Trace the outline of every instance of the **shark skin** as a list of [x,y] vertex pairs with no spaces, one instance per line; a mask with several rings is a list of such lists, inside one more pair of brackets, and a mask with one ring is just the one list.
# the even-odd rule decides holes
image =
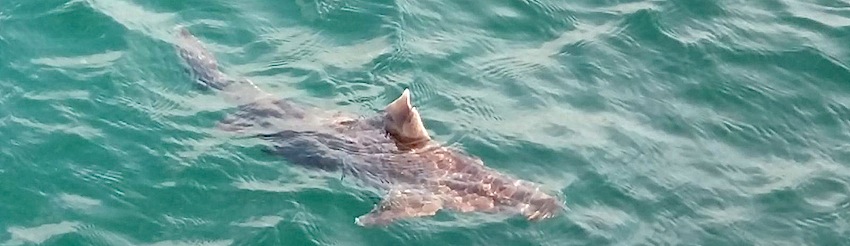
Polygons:
[[557,198],[539,190],[536,184],[508,176],[485,166],[482,160],[457,149],[443,146],[431,139],[416,108],[411,105],[411,92],[407,89],[377,115],[363,117],[342,112],[326,111],[287,100],[275,98],[262,90],[249,80],[230,77],[219,69],[216,59],[187,28],[178,27],[175,47],[190,72],[201,85],[215,91],[238,108],[237,112],[219,122],[218,127],[224,130],[249,134],[265,140],[269,143],[268,153],[280,156],[292,164],[328,171],[339,171],[355,177],[360,182],[386,192],[381,201],[369,212],[354,219],[359,226],[380,226],[411,218],[432,216],[441,211],[497,213],[502,212],[521,214],[531,222],[554,217],[563,207]]

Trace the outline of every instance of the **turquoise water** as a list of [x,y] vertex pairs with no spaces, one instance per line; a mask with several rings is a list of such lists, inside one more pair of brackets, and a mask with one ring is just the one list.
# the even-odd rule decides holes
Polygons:
[[[319,0],[276,1],[0,0],[0,170],[0,245],[696,245],[850,245],[850,21],[850,1],[609,1],[499,0],[495,1]],[[173,27],[186,25],[216,54],[227,73],[249,78],[271,93],[328,108],[370,115],[395,98],[403,88],[409,88],[433,138],[481,157],[489,167],[535,182],[563,197],[566,210],[556,218],[534,223],[509,215],[441,213],[434,217],[405,221],[382,229],[355,226],[354,218],[369,211],[381,195],[332,174],[307,170],[262,153],[263,142],[218,131],[214,124],[233,109],[213,93],[197,89],[183,69],[172,47]]]

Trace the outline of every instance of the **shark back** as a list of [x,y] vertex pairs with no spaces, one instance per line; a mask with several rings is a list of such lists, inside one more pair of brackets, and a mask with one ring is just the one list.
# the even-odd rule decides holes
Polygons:
[[512,211],[519,212],[530,220],[550,218],[561,208],[560,201],[541,191],[532,183],[513,178],[485,166],[481,160],[461,151],[440,145],[431,139],[418,111],[411,103],[410,91],[406,88],[399,97],[385,107],[382,114],[373,117],[361,118],[337,112],[320,111],[285,99],[278,99],[260,89],[251,81],[243,78],[235,79],[222,72],[215,58],[194,35],[184,28],[179,28],[176,47],[179,55],[200,84],[219,93],[226,100],[237,106],[237,111],[218,123],[220,128],[236,132],[247,132],[272,144],[266,152],[281,156],[293,164],[330,171],[341,171],[355,177],[360,181],[386,192],[382,200],[368,213],[356,218],[356,223],[365,226],[388,224],[401,219],[433,215],[443,209],[461,212],[489,212]]

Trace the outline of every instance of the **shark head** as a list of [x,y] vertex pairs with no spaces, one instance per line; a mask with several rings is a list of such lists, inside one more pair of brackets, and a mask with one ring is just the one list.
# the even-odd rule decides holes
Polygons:
[[384,120],[384,128],[389,135],[392,136],[395,141],[401,145],[410,146],[414,146],[428,142],[430,138],[418,112],[416,108],[411,105],[410,96],[410,91],[406,88],[401,95],[395,100],[386,106]]

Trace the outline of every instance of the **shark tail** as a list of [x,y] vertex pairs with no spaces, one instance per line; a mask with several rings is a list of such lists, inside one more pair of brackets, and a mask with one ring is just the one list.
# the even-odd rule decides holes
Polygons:
[[175,47],[179,55],[188,66],[188,70],[194,75],[200,84],[210,88],[221,90],[235,81],[219,70],[218,63],[214,55],[205,48],[202,42],[183,26],[176,27],[177,35],[177,43]]

